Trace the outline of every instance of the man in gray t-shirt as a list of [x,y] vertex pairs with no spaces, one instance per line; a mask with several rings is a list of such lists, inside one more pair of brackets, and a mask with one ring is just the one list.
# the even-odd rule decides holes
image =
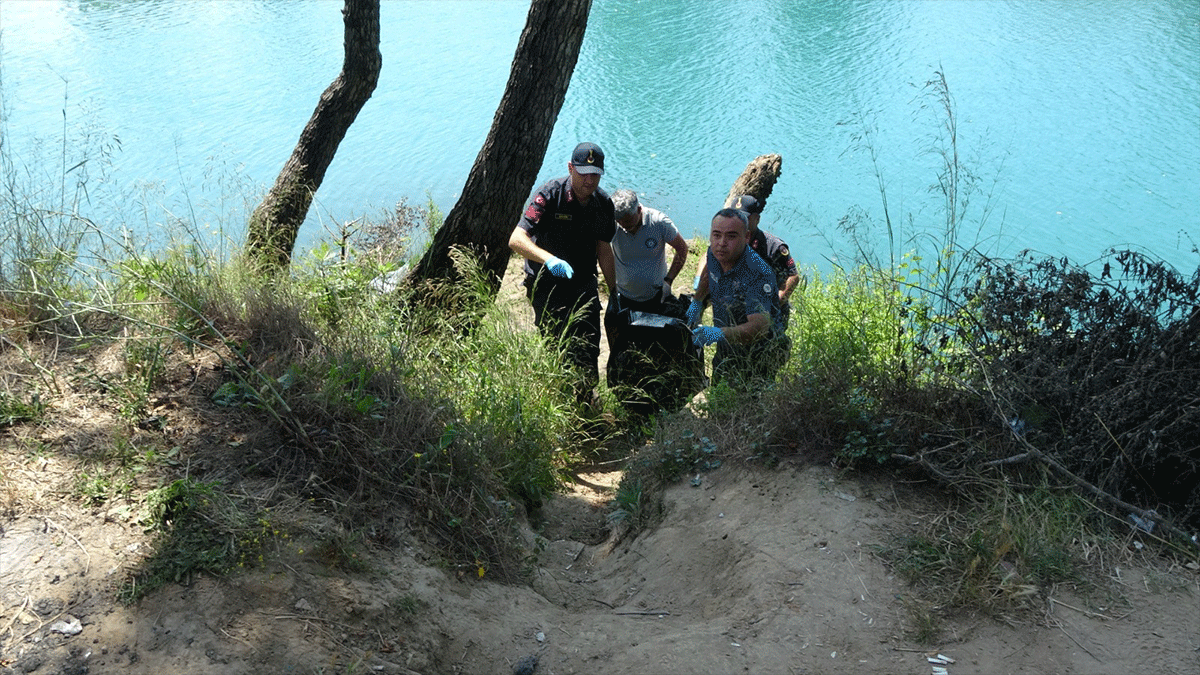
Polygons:
[[[672,283],[684,264],[688,254],[688,245],[670,218],[661,211],[641,205],[636,194],[632,190],[624,189],[613,193],[614,215],[618,228],[612,241],[617,291],[626,300],[642,303],[670,296]],[[675,252],[669,268],[666,259],[666,246],[673,248]]]
[[[671,294],[672,283],[686,263],[689,247],[670,218],[660,211],[641,205],[633,190],[618,190],[612,194],[615,232],[611,241],[614,278],[604,318],[604,325],[610,349],[606,369],[608,386],[618,397],[627,412],[634,416],[649,414],[659,409],[677,410],[704,386],[703,350],[693,345],[682,307],[677,306]],[[668,265],[667,247],[675,250]]]
[[[613,193],[614,217],[618,226],[611,243],[614,261],[615,291],[610,298],[606,312],[605,324],[609,334],[610,344],[613,337],[611,328],[617,312],[624,309],[662,314],[664,307],[664,301],[671,297],[672,283],[684,265],[688,254],[688,245],[670,218],[661,211],[641,205],[635,192],[626,188]],[[666,257],[667,246],[675,250],[669,266]]]

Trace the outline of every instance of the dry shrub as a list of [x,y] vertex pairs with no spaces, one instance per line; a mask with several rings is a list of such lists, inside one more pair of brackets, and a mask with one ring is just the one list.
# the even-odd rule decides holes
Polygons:
[[980,326],[971,346],[979,356],[991,385],[989,396],[1016,434],[1084,479],[1116,497],[1173,515],[1180,522],[1200,526],[1200,345],[1200,268],[1189,278],[1141,253],[1113,250],[1103,260],[1099,276],[1066,261],[1025,256],[1012,263],[983,262],[978,283],[967,293],[978,310]]
[[[513,481],[505,472],[517,459],[514,444],[486,435],[487,425],[471,407],[483,382],[495,384],[488,400],[501,401],[513,383],[491,372],[505,354],[480,351],[474,359],[464,353],[477,337],[461,333],[451,318],[405,295],[327,293],[358,278],[351,264],[339,264],[288,284],[258,286],[238,293],[235,300],[210,304],[211,324],[233,352],[227,361],[230,378],[216,395],[220,403],[262,411],[276,441],[255,459],[258,471],[270,474],[322,503],[335,505],[338,517],[350,531],[373,531],[373,543],[390,544],[391,523],[400,519],[417,525],[431,537],[451,564],[494,579],[513,580],[524,574],[524,557],[514,526]],[[447,373],[458,373],[461,386],[445,388]],[[320,301],[333,311],[310,311]],[[525,412],[513,424],[529,423]],[[536,429],[526,429],[526,435],[537,440]]]

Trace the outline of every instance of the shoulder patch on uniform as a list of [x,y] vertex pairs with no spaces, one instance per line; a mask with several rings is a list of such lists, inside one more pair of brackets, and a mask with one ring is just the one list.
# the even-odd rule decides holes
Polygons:
[[535,204],[530,204],[524,214],[527,219],[534,223],[538,223],[543,212],[543,209],[539,206]]
[[787,245],[781,245],[778,250],[780,255],[784,257],[789,257],[790,253]]

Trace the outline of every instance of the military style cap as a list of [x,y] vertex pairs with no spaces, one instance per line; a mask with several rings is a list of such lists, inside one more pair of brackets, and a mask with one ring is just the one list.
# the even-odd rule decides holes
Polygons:
[[593,143],[585,142],[577,145],[573,152],[571,162],[578,173],[589,174],[604,174],[604,154],[601,148]]
[[744,194],[736,198],[731,205],[731,207],[740,210],[753,214],[758,214],[762,212],[763,207],[759,201],[752,195]]

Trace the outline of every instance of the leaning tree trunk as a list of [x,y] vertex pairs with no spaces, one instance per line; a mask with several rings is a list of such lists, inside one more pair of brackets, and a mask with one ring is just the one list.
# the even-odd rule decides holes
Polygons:
[[378,82],[382,63],[380,51],[380,0],[346,0],[343,8],[345,57],[341,72],[323,93],[292,154],[278,176],[272,188],[251,216],[248,227],[246,253],[250,260],[265,270],[278,270],[288,266],[299,229],[305,219],[314,195],[335,155],[339,145],[359,112],[371,96]]
[[457,278],[450,253],[457,246],[479,262],[493,294],[498,290],[511,254],[507,242],[536,179],[579,54],[592,0],[532,0],[524,29],[519,40],[506,88],[485,143],[477,156],[459,200],[451,210],[410,278],[413,282]]
[[766,203],[781,172],[782,157],[777,154],[769,154],[760,156],[751,161],[733,185],[727,197],[725,204],[729,207],[738,196],[748,194],[754,196],[764,208]]

